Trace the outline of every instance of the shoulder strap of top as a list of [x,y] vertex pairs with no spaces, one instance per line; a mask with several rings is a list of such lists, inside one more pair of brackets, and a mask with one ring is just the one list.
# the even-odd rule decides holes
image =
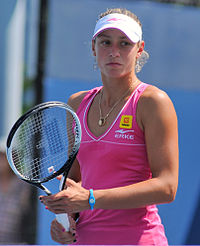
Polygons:
[[86,107],[87,103],[93,95],[97,93],[102,87],[101,85],[101,87],[97,87],[90,90],[88,92],[83,99],[80,104],[78,108],[76,113],[78,113],[76,114],[80,113],[81,110],[82,112],[83,107]]
[[148,86],[150,86],[150,84],[148,84],[141,82],[141,83],[136,90],[136,91],[133,97],[133,112],[136,113],[136,109],[137,107],[138,101],[140,97]]

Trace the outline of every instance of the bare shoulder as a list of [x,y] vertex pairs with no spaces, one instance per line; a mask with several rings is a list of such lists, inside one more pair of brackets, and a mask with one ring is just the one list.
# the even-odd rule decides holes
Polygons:
[[68,105],[72,107],[74,110],[76,112],[80,104],[85,96],[88,92],[89,91],[80,91],[76,93],[71,95],[69,99],[68,100]]
[[141,96],[138,102],[137,115],[139,125],[144,129],[144,126],[146,122],[148,125],[150,120],[152,122],[159,119],[165,120],[166,118],[176,120],[176,114],[173,103],[172,102],[170,98],[167,94],[167,93],[160,89],[154,86],[148,86]]
[[160,89],[154,86],[150,86],[146,88],[146,89],[141,96],[140,100],[139,101],[141,107],[145,107],[147,110],[152,109],[160,109],[164,110],[166,108],[171,107],[169,108],[173,107],[173,104],[170,98],[167,94],[167,93]]

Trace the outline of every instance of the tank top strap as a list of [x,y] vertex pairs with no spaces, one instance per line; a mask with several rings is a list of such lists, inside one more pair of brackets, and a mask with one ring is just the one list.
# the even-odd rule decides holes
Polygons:
[[133,113],[136,114],[136,112],[138,101],[140,98],[140,97],[148,86],[149,86],[151,85],[143,82],[141,82],[139,86],[137,88],[134,94],[133,93],[132,101],[133,109]]
[[101,90],[102,86],[98,87],[96,87],[88,91],[88,92],[83,99],[80,104],[78,108],[76,113],[79,114],[83,109],[84,108],[85,108],[87,104],[93,96],[94,96]]

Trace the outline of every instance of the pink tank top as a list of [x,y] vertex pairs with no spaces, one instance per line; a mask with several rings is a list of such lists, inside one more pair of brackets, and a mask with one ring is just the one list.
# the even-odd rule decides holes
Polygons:
[[[134,91],[114,121],[104,134],[99,137],[94,136],[89,129],[87,125],[87,114],[92,101],[102,87],[95,88],[88,92],[78,108],[77,113],[81,122],[82,130],[82,139],[80,149],[77,158],[79,162],[82,178],[82,186],[87,189],[105,189],[124,186],[150,179],[152,175],[147,158],[144,136],[136,121],[136,108],[140,96],[149,84],[141,83]],[[119,244],[128,245],[168,245],[163,226],[158,215],[156,205],[141,208],[121,210],[105,210],[101,209],[87,210],[80,213],[80,217],[77,226],[77,244],[97,244],[106,245],[110,244],[115,245]]]

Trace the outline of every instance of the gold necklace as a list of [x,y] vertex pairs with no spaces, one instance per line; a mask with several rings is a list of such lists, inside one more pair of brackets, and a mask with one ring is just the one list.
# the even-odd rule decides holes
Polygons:
[[101,90],[99,100],[99,106],[100,118],[98,122],[98,124],[100,127],[105,125],[106,121],[110,114],[114,109],[122,100],[128,93],[130,90],[130,88],[128,88],[128,89],[123,95],[113,106],[110,110],[105,116],[104,118],[102,115],[101,104],[103,92],[103,89]]

